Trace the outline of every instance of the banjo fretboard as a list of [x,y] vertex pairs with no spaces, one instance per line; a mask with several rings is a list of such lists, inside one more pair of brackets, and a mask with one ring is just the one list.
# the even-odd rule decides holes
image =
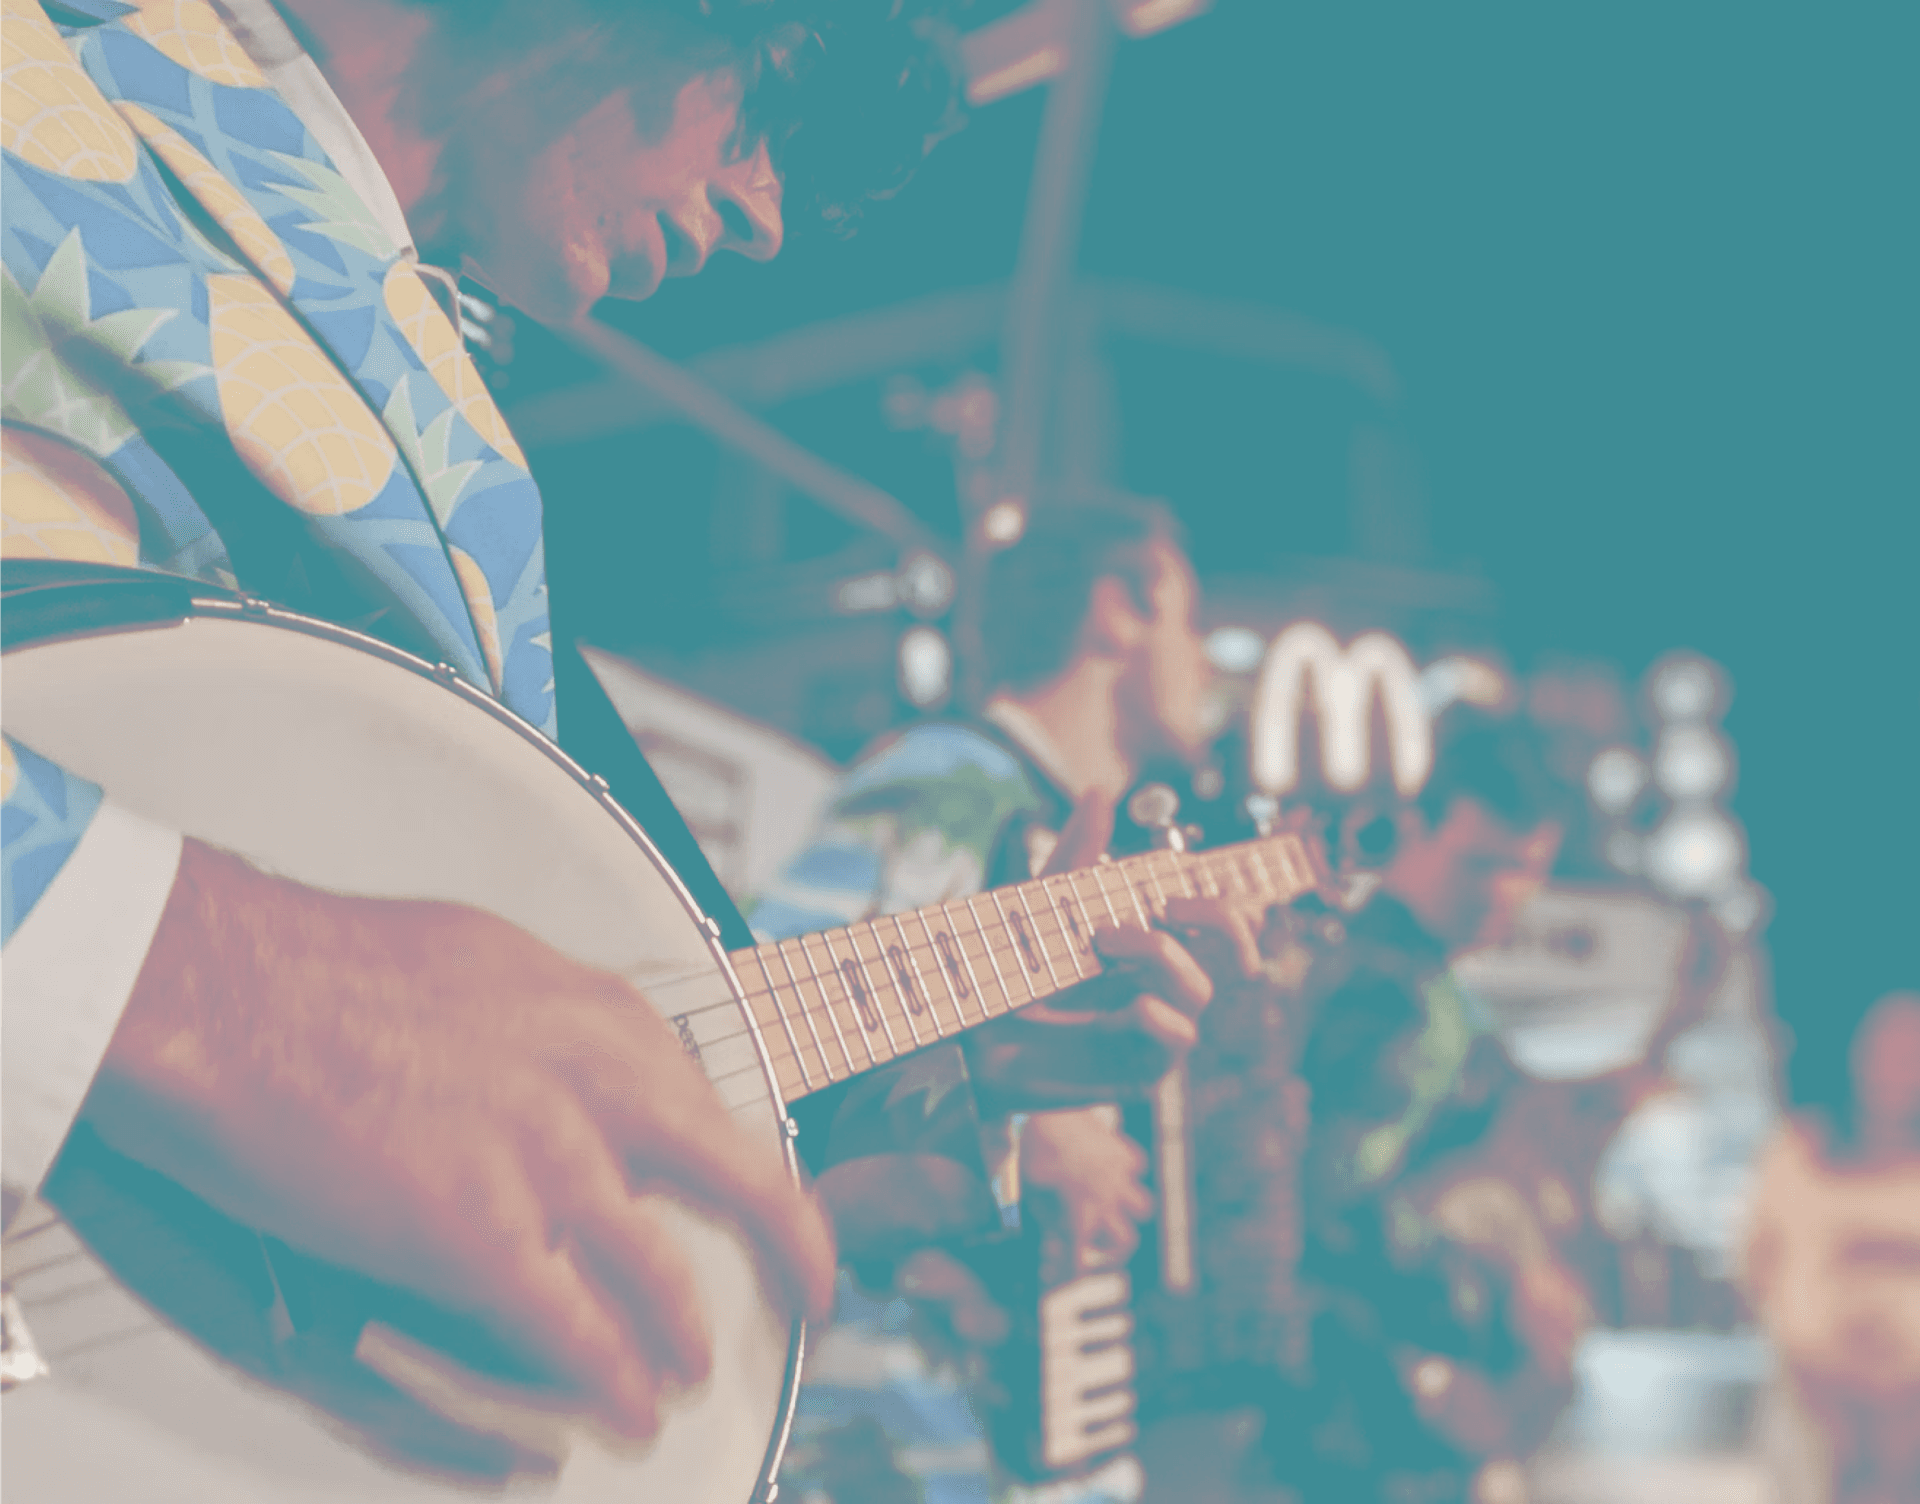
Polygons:
[[782,1096],[789,1102],[1063,991],[1102,972],[1091,938],[1098,927],[1158,921],[1174,897],[1239,897],[1276,904],[1289,902],[1315,887],[1315,868],[1300,836],[1289,833],[1197,854],[1158,851],[734,952],[730,959],[769,1053]]

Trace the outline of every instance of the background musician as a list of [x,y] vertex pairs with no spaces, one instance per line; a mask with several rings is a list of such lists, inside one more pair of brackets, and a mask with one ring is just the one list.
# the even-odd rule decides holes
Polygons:
[[[6,556],[141,566],[252,592],[446,663],[524,718],[603,770],[738,943],[746,932],[562,635],[557,654],[542,565],[540,499],[522,455],[435,298],[454,267],[536,318],[564,325],[605,296],[642,298],[721,251],[771,258],[793,208],[841,221],[900,184],[955,115],[937,2],[886,7],[730,0],[507,0],[484,6],[379,0],[229,0],[139,5],[6,1],[5,283],[10,377],[4,414]],[[787,1179],[773,1145],[748,1142],[661,1021],[618,980],[572,963],[505,922],[456,906],[343,898],[280,879],[129,813],[102,791],[12,741],[5,743],[5,1171],[9,1218],[67,1144],[160,1170],[236,1222],[488,1320],[619,1431],[649,1434],[665,1387],[701,1378],[711,1356],[689,1269],[658,1223],[649,1194],[686,1196],[754,1238],[796,1309],[825,1309],[834,1261],[826,1219]]]
[[1920,1437],[1912,1420],[1920,1406],[1920,994],[1905,991],[1880,997],[1855,1033],[1851,1048],[1853,1084],[1851,1121],[1823,1122],[1811,1113],[1797,1114],[1782,1125],[1760,1161],[1744,1252],[1744,1285],[1781,1358],[1768,1440],[1775,1485],[1784,1504],[1891,1504],[1920,1495]]
[[1525,1210],[1502,1203],[1479,1219],[1423,1214],[1403,1191],[1433,1158],[1485,1134],[1514,1069],[1445,974],[1450,954],[1503,937],[1518,910],[1545,881],[1559,845],[1558,798],[1535,735],[1519,723],[1478,719],[1443,735],[1429,782],[1398,818],[1397,841],[1378,895],[1347,923],[1346,942],[1318,961],[1305,989],[1310,1022],[1299,1068],[1311,1105],[1302,1170],[1304,1291],[1313,1313],[1306,1386],[1271,1398],[1264,1451],[1275,1475],[1313,1500],[1386,1498],[1416,1477],[1439,1498],[1465,1498],[1484,1459],[1514,1456],[1510,1424],[1523,1424],[1542,1381],[1565,1394],[1575,1341],[1589,1318],[1585,1298]]
[[[1161,505],[1119,496],[1042,498],[1019,541],[990,558],[981,588],[989,693],[979,720],[917,722],[862,758],[839,787],[820,834],[751,911],[756,932],[772,937],[953,898],[1091,860],[1108,840],[1111,807],[1151,757],[1194,758],[1203,747],[1209,671],[1195,624],[1197,587],[1174,521]],[[906,1255],[898,1267],[903,1288],[944,1311],[949,1336],[989,1346],[1009,1330],[1005,1314],[964,1265],[924,1243],[993,1225],[977,1140],[942,1129],[932,1105],[917,1136],[899,1125],[869,1138],[878,1093],[872,1089],[839,1107],[819,1185],[854,1250],[882,1243]],[[1078,1249],[1095,1263],[1124,1263],[1153,1204],[1141,1179],[1146,1159],[1106,1106],[1032,1112],[1022,1128],[1016,1181],[1055,1196]],[[1028,1036],[1052,1032],[1060,1047],[1014,1051],[1011,1039],[971,1041],[952,1077],[927,1082],[930,1105],[964,1067],[988,1112],[1044,1102],[1097,1102],[1113,1094],[1114,1057],[1090,1054],[1087,1034],[1025,1023]],[[1159,991],[1136,996],[1137,1034],[1183,1048],[1194,1038],[1188,1014],[1211,993],[1211,984],[1168,934],[1118,931],[1105,943],[1109,955],[1154,963]],[[918,1203],[909,1188],[931,1175],[959,1175],[970,1160],[977,1190],[971,1224],[957,1195],[943,1200],[955,1220],[917,1222],[901,1210]],[[1176,899],[1175,921],[1245,936],[1246,926],[1215,903]],[[857,1397],[802,1394],[802,1412],[810,1424],[842,1419]],[[1158,1076],[1173,1055],[1164,1049],[1133,1074],[1142,1084]],[[885,1152],[900,1144],[932,1148],[930,1156]]]

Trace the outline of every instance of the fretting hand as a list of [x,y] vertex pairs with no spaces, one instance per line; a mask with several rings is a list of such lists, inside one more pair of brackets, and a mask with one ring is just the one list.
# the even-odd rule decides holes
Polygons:
[[664,1225],[655,1195],[669,1195],[743,1231],[793,1308],[821,1317],[831,1309],[834,1250],[820,1209],[793,1184],[774,1143],[753,1141],[728,1113],[664,1021],[621,979],[575,963],[501,918],[456,904],[340,897],[262,874],[239,859],[189,840],[154,943],[84,1111],[104,1139],[237,1219],[304,1251],[477,1317],[540,1364],[588,1411],[630,1437],[653,1434],[664,1390],[707,1376],[711,1341],[691,1267]]
[[[1141,1094],[1181,1060],[1197,1040],[1196,1019],[1211,999],[1214,987],[1207,970],[1173,931],[1179,931],[1214,964],[1250,979],[1260,968],[1257,940],[1260,919],[1251,906],[1220,899],[1177,897],[1167,903],[1162,928],[1128,924],[1098,927],[1091,936],[1094,949],[1111,968],[1108,973],[976,1030],[966,1037],[970,1071],[983,1099],[997,1111],[1072,1107]],[[1091,795],[1079,802],[1041,876],[1069,872],[1096,862],[1112,837],[1113,803],[1102,795]],[[1117,994],[1128,999],[1123,1006],[1112,1006]]]

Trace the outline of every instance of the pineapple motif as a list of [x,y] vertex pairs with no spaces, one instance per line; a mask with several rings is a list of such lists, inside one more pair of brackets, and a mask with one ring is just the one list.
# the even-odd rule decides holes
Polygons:
[[199,0],[142,0],[136,14],[124,18],[125,29],[151,43],[159,52],[189,71],[215,84],[243,88],[266,88],[266,79],[208,5]]
[[0,443],[0,494],[4,495],[4,521],[0,523],[0,553],[7,557],[38,557],[133,567],[139,561],[138,525],[132,501],[111,475],[79,450],[38,433],[8,426]]
[[387,308],[442,390],[481,438],[511,463],[525,468],[525,456],[513,438],[451,322],[434,301],[420,276],[409,263],[396,263],[387,274],[384,291]]
[[207,279],[213,357],[223,419],[235,448],[251,471],[285,502],[309,515],[341,516],[367,505],[387,484],[397,457],[392,438],[293,316],[261,285],[243,276],[213,276]]
[[291,293],[296,275],[294,265],[279,239],[245,197],[185,138],[140,106],[127,104],[121,110],[147,144],[222,227],[249,260],[284,298]]
[[288,181],[276,185],[274,192],[308,210],[313,217],[302,228],[356,249],[380,263],[396,257],[400,251],[359,196],[330,164],[280,152],[269,152],[264,154],[284,170],[289,179],[304,179],[310,186],[301,188]]
[[0,147],[33,166],[74,179],[120,183],[132,177],[139,154],[134,136],[105,102],[34,0],[0,0]]
[[489,582],[479,563],[463,549],[449,545],[449,555],[464,597],[468,605],[476,635],[485,658],[491,686],[497,692],[502,682],[503,666],[496,611]]
[[[449,454],[457,412],[450,406],[421,429],[414,415],[410,384],[404,380],[395,387],[382,417],[443,531],[449,526],[469,478],[482,468],[480,460],[452,461]],[[487,666],[491,686],[498,692],[504,679],[497,610],[490,581],[480,563],[465,550],[449,543],[449,557]]]
[[135,361],[135,357],[157,330],[178,313],[172,308],[127,308],[93,318],[82,231],[76,225],[55,250],[30,293],[19,285],[10,269],[0,270],[0,395],[7,420],[48,432],[104,459],[139,431],[115,394],[84,373],[103,369],[130,369],[133,379],[152,390],[167,391],[205,373],[206,367],[188,361]]

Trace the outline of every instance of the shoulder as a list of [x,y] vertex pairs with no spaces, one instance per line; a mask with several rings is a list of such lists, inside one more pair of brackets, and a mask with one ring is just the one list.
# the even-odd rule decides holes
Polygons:
[[915,723],[888,737],[860,760],[848,774],[842,786],[842,796],[853,795],[865,789],[897,783],[975,777],[995,785],[1030,785],[1030,780],[1017,758],[1002,744],[978,728],[959,722],[928,721]]
[[890,911],[981,887],[988,853],[1006,822],[1040,799],[1018,761],[994,740],[971,727],[949,722],[920,722],[901,730],[861,758],[840,782],[814,840],[792,860],[751,911],[751,926],[764,939],[853,922],[877,910]]
[[886,820],[898,826],[934,825],[971,844],[990,841],[993,833],[1012,815],[1042,806],[1045,797],[1019,760],[993,738],[971,726],[949,722],[924,722],[905,728],[856,764],[843,781],[833,802],[833,816],[840,821]]

